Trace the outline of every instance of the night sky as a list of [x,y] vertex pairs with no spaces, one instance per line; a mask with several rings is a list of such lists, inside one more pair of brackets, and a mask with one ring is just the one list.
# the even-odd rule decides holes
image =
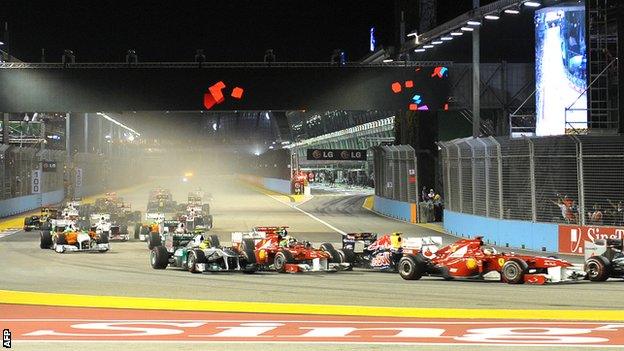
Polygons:
[[[40,48],[46,48],[47,62],[59,62],[63,49],[73,49],[79,62],[123,62],[127,49],[136,49],[140,61],[192,61],[197,48],[203,48],[207,61],[262,61],[265,49],[274,48],[278,61],[328,61],[334,48],[343,48],[349,61],[357,61],[366,55],[368,47],[368,28],[376,26],[378,43],[387,46],[395,42],[395,0],[306,0],[215,0],[145,1],[49,1],[3,0],[0,12],[0,22],[8,21],[10,26],[12,54],[25,61],[36,62],[40,60]],[[470,9],[473,0],[440,0],[437,21],[442,22]],[[417,0],[397,0],[408,9],[408,32],[418,26]]]

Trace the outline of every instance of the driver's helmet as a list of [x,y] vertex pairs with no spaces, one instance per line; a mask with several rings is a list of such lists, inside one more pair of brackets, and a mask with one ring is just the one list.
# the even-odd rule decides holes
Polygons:
[[492,247],[488,246],[484,246],[482,249],[482,252],[487,256],[496,254],[496,250]]
[[280,247],[285,247],[290,246],[290,245],[295,243],[296,241],[296,239],[294,237],[287,235],[283,237],[282,238],[279,244]]

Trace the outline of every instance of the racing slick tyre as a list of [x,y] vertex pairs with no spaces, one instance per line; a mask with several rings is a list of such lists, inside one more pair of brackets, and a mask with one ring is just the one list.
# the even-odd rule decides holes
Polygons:
[[[241,255],[242,257],[240,262],[242,267],[244,265],[243,269],[243,273],[251,274],[256,272],[257,269],[256,264],[257,262],[255,254],[255,244],[253,239],[243,239],[240,249],[241,249]],[[253,268],[247,268],[248,265],[253,265]]]
[[206,216],[205,225],[208,230],[211,230],[213,227],[213,217],[212,215],[208,215]]
[[339,254],[342,258],[341,258],[343,262],[348,263],[352,265],[355,263],[356,257],[356,256],[353,250],[347,249],[339,249],[341,250],[337,250]]
[[334,263],[344,263],[343,258],[331,243],[324,243],[320,245],[320,249],[326,252],[330,255],[330,259],[329,262]]
[[160,234],[158,233],[150,233],[148,237],[148,247],[150,250],[158,246],[162,245],[161,240]]
[[501,269],[501,277],[503,281],[509,284],[520,284],[524,283],[524,276],[528,270],[528,265],[523,259],[512,258],[503,265]]
[[152,268],[157,269],[164,269],[168,266],[169,262],[169,254],[164,246],[159,245],[151,249],[150,254],[150,261]]
[[53,243],[51,234],[49,230],[42,230],[40,234],[40,248],[43,249],[49,249],[52,245]]
[[104,232],[102,233],[101,233],[99,238],[97,241],[98,244],[105,244],[109,243],[109,234],[108,232]]
[[66,235],[63,233],[58,233],[56,237],[56,245],[67,245]]
[[194,273],[199,273],[201,272],[196,269],[196,264],[199,263],[206,263],[206,259],[205,255],[203,251],[198,249],[193,250],[188,252],[187,263],[187,268],[189,272]]
[[24,222],[24,231],[29,232],[33,229],[30,227],[33,225],[33,221],[32,217],[25,217]]
[[206,214],[210,213],[210,205],[208,204],[203,204],[202,207],[202,212]]
[[51,223],[48,221],[44,222],[41,226],[41,229],[44,230],[51,231],[52,227]]
[[277,272],[281,273],[285,273],[286,271],[286,265],[289,264],[294,263],[294,260],[292,255],[289,251],[285,250],[280,250],[282,251],[277,252],[274,259],[274,267]]
[[406,280],[419,280],[422,276],[424,272],[424,268],[422,264],[418,262],[414,256],[404,256],[400,259],[398,267],[399,273],[402,278]]
[[140,236],[141,224],[135,224],[134,229],[134,234],[133,236],[135,240],[139,240],[140,238]]
[[584,269],[587,275],[587,277],[590,281],[599,282],[606,281],[611,274],[611,262],[606,257],[602,256],[593,256],[586,260]]
[[218,236],[216,235],[210,235],[209,238],[209,240],[211,247],[218,248],[220,247],[220,241]]

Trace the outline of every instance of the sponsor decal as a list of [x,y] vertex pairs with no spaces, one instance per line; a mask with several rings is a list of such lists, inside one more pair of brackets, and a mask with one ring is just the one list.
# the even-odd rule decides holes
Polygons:
[[569,254],[584,254],[584,245],[585,241],[593,242],[597,239],[624,239],[624,227],[589,226],[559,225],[558,235],[559,247],[559,252]]
[[624,346],[624,324],[578,322],[496,321],[434,321],[420,320],[412,321],[346,320],[335,318],[324,320],[293,320],[282,318],[263,320],[259,319],[241,320],[215,319],[205,320],[92,320],[32,319],[3,320],[12,326],[14,338],[20,340],[55,340],[100,342],[106,340],[123,340],[142,341],[165,340],[208,342],[263,342],[286,343],[298,342],[315,343],[377,343],[388,344],[403,343],[414,344],[509,345]]
[[346,161],[365,161],[367,158],[367,150],[349,149],[307,149],[307,160],[323,160]]

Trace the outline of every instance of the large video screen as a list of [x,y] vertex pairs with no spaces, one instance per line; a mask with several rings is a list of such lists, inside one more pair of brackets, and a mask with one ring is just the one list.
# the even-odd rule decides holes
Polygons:
[[559,135],[575,129],[587,129],[587,94],[585,90],[587,86],[587,58],[585,36],[585,6],[571,6],[569,7],[550,7],[539,10],[535,13],[536,37],[536,135]]

